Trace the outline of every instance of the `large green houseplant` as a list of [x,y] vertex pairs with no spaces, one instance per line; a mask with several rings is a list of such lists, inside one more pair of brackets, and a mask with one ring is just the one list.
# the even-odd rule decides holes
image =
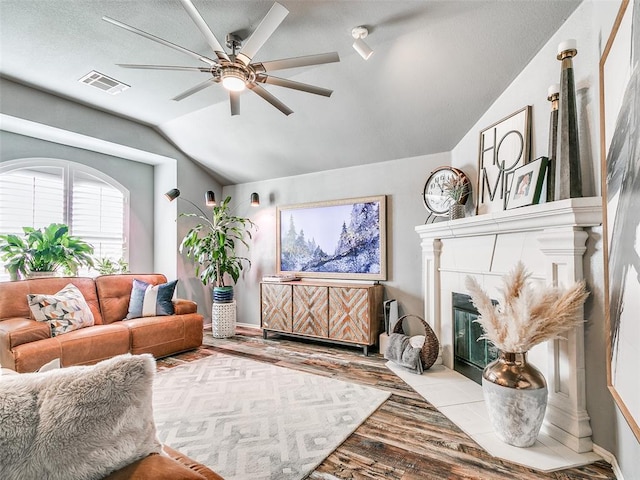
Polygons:
[[[204,285],[214,284],[214,302],[216,298],[216,291],[230,290],[232,299],[233,287],[225,284],[225,273],[236,283],[245,266],[250,267],[251,263],[249,259],[236,254],[236,248],[241,242],[248,250],[249,246],[247,240],[252,238],[252,231],[256,226],[250,219],[233,215],[228,206],[232,197],[228,196],[218,205],[213,207],[211,220],[200,214],[181,214],[185,216],[191,216],[199,218],[202,222],[197,224],[188,231],[181,242],[179,250],[196,263],[196,273]],[[219,298],[225,298],[224,294]]]
[[74,236],[70,235],[68,226],[64,224],[53,223],[46,227],[38,229],[30,227],[23,227],[24,236],[20,236],[12,234],[0,235],[0,258],[5,262],[4,266],[9,273],[12,280],[29,277],[42,272],[55,272],[62,268],[66,274],[75,275],[81,266],[93,266],[93,246]]

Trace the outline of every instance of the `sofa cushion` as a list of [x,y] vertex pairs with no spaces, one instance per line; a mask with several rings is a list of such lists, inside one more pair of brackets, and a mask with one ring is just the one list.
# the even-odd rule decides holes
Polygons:
[[63,366],[80,365],[90,365],[112,357],[130,352],[131,341],[128,329],[120,323],[96,326],[86,329],[78,330],[56,338],[60,345],[61,362]]
[[159,453],[162,447],[157,440],[152,408],[152,384],[156,366],[152,356],[147,354],[139,356],[121,355],[89,367],[71,367],[47,372],[5,376],[0,377],[0,404],[4,406],[0,411],[0,478],[7,480],[31,478],[64,479],[92,479],[99,478],[153,453]]
[[174,315],[174,308],[172,300],[177,283],[177,280],[156,285],[153,285],[138,279],[133,280],[128,312],[126,319],[145,317]]
[[17,346],[22,344],[45,339],[51,337],[51,330],[48,324],[25,318],[10,318],[0,322],[0,347],[10,350]]
[[161,274],[120,274],[116,275],[104,275],[95,278],[95,286],[98,293],[103,322],[109,324],[114,322],[123,320],[127,315],[132,288],[133,281],[135,278],[154,285],[167,282],[167,278]]
[[0,288],[0,320],[8,318],[21,317],[35,319],[32,315],[28,304],[25,299],[27,294],[54,294],[70,283],[78,287],[90,308],[93,315],[95,324],[103,324],[97,297],[96,286],[92,278],[80,277],[53,277],[51,278],[43,278],[33,279],[11,282],[2,282],[2,288]]
[[62,335],[77,329],[83,328],[94,325],[94,317],[80,290],[74,285],[69,282],[64,288],[53,295],[39,294],[27,294],[27,300],[34,318],[38,321],[45,322],[50,325],[52,336]]

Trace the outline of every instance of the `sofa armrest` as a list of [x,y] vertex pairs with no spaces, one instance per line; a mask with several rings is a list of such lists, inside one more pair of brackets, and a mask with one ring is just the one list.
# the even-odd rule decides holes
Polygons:
[[48,323],[22,318],[8,318],[0,321],[0,364],[6,368],[17,369],[15,359],[12,350],[16,346],[41,340],[46,339],[51,337],[50,327]]
[[21,318],[11,318],[0,321],[0,348],[10,350],[19,345],[45,339],[51,337],[51,332],[50,325],[46,322],[41,322],[29,319]]
[[177,315],[182,315],[194,313],[197,313],[197,304],[192,301],[184,299],[175,299],[173,302],[175,313]]

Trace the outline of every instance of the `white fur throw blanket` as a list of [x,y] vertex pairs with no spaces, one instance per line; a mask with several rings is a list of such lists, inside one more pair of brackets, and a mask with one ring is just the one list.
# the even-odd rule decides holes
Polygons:
[[160,453],[161,445],[157,440],[152,408],[152,388],[156,365],[152,355],[147,354],[138,356],[122,355],[91,366],[77,366],[47,372],[0,376],[0,479],[7,480],[22,479],[55,480],[98,479],[151,453]]

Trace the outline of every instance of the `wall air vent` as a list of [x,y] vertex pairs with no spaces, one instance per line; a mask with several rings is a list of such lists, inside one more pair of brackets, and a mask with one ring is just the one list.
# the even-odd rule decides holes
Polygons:
[[81,82],[93,86],[112,95],[116,95],[129,88],[130,86],[96,71],[92,71],[78,80]]

